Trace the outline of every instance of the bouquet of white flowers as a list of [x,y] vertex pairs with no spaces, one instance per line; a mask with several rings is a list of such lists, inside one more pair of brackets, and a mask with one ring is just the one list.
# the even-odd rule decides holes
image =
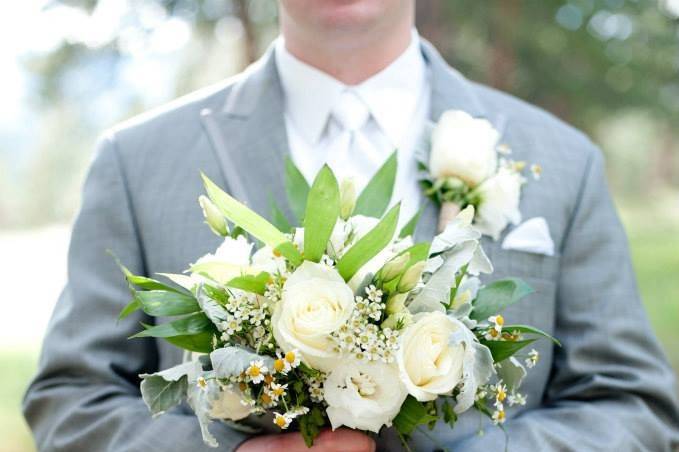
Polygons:
[[[453,426],[459,414],[473,408],[491,417],[496,424],[503,424],[506,406],[526,403],[518,388],[527,371],[515,354],[546,333],[526,325],[505,325],[500,311],[533,291],[519,279],[506,279],[482,286],[477,276],[493,270],[479,243],[482,234],[472,226],[473,206],[464,210],[430,243],[413,243],[414,219],[398,233],[399,204],[388,209],[396,168],[393,155],[358,198],[351,183],[339,184],[327,165],[321,169],[310,188],[297,169],[288,161],[286,180],[291,207],[302,220],[301,227],[292,227],[279,209],[273,209],[276,227],[203,177],[207,194],[199,200],[210,228],[225,239],[215,252],[202,257],[184,275],[164,274],[170,283],[132,274],[123,266],[134,300],[120,313],[122,318],[139,309],[154,317],[177,317],[167,323],[148,325],[134,337],[159,337],[187,351],[183,364],[156,373],[141,375],[141,395],[155,416],[185,401],[194,409],[207,445],[218,446],[208,427],[214,419],[235,425],[249,416],[269,416],[273,427],[299,430],[309,446],[323,427],[347,427],[377,434],[384,427],[394,426],[405,446],[412,432],[442,420]],[[533,351],[524,357],[528,368],[536,362],[538,355]]]

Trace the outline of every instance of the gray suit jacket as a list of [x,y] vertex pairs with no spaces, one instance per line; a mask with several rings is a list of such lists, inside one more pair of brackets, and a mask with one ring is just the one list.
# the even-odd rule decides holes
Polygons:
[[[282,172],[287,143],[283,114],[283,99],[271,50],[263,59],[244,73],[218,87],[196,93],[115,128],[101,140],[84,187],[82,205],[73,230],[68,263],[68,282],[57,304],[46,336],[38,374],[25,395],[24,413],[41,451],[166,451],[204,450],[197,422],[184,407],[153,420],[139,395],[137,375],[174,365],[181,360],[181,351],[153,339],[125,339],[140,329],[138,322],[151,320],[140,315],[117,324],[116,316],[130,298],[124,279],[105,249],[111,249],[134,273],[181,272],[198,257],[213,250],[220,240],[204,225],[197,199],[202,192],[199,170],[264,215],[269,213],[270,195],[289,212],[284,194]],[[543,358],[525,382],[528,405],[508,412],[509,450],[639,450],[668,451],[679,443],[679,420],[672,373],[649,326],[640,303],[624,234],[607,191],[602,155],[585,136],[546,113],[509,96],[470,82],[446,65],[434,49],[425,42],[422,49],[432,74],[432,121],[447,109],[460,109],[504,125],[505,138],[517,158],[544,166],[542,181],[526,185],[520,206],[525,218],[546,217],[558,252],[553,257],[501,249],[499,243],[484,239],[484,246],[496,269],[492,277],[516,276],[527,280],[537,292],[507,311],[508,320],[534,325],[559,337],[564,347],[555,349],[546,339],[536,346]],[[505,435],[474,412],[463,415],[453,431],[443,424],[433,431],[438,440],[454,450],[475,451],[503,450]],[[217,422],[212,427],[223,449],[232,450],[247,436]],[[417,235],[430,240],[437,220],[434,207],[425,213]],[[378,440],[383,450],[400,448],[389,431]],[[435,446],[421,435],[414,435],[414,450],[432,450]],[[486,427],[484,436],[476,435],[481,425]]]

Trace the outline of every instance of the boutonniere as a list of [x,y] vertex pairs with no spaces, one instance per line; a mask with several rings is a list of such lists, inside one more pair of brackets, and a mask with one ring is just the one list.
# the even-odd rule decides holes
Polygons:
[[[527,162],[510,160],[511,149],[506,145],[501,143],[501,134],[487,119],[475,118],[463,111],[450,110],[443,113],[438,123],[434,125],[430,138],[430,146],[428,158],[419,162],[423,175],[421,181],[426,195],[440,206],[439,231],[443,230],[450,221],[463,209],[471,205],[475,208],[474,225],[480,232],[497,240],[504,229],[510,224],[518,224],[522,220],[519,205],[522,186],[527,181],[523,174]],[[534,178],[539,179],[541,168],[535,164],[530,167]]]

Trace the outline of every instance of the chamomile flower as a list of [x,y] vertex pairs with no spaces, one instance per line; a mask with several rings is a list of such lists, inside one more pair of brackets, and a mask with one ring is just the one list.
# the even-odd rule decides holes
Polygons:
[[495,405],[497,409],[502,409],[503,403],[507,397],[507,387],[500,380],[496,385],[492,386],[492,389],[495,394]]
[[275,412],[274,415],[273,423],[279,427],[281,429],[287,429],[293,419],[285,414],[280,414],[282,413]]
[[528,358],[526,358],[525,363],[528,368],[533,368],[538,363],[539,359],[539,354],[537,350],[533,349],[532,348],[528,355]]
[[282,397],[285,395],[288,384],[283,384],[283,385],[273,382],[269,386],[264,392],[269,395],[274,401],[278,401]]
[[488,317],[488,322],[490,322],[490,326],[486,333],[484,337],[487,340],[497,340],[501,338],[502,329],[504,325],[504,319],[502,315],[498,315]]
[[293,350],[286,352],[284,356],[285,366],[294,369],[300,365],[300,353],[298,349],[293,349]]
[[199,388],[204,391],[206,391],[208,386],[207,380],[202,376],[201,376],[197,378],[196,385]]
[[246,370],[245,373],[247,377],[252,383],[256,384],[260,383],[264,380],[265,374],[269,372],[262,360],[257,360],[249,362],[251,363]]
[[531,165],[530,170],[533,176],[534,180],[540,180],[542,173],[542,167],[538,164],[535,164]]
[[499,409],[499,410],[494,411],[492,417],[493,422],[495,425],[502,424],[505,422],[506,418],[506,414],[504,410],[503,409]]
[[510,407],[513,406],[517,405],[524,406],[526,403],[526,396],[520,393],[517,392],[511,393],[508,398],[508,403]]

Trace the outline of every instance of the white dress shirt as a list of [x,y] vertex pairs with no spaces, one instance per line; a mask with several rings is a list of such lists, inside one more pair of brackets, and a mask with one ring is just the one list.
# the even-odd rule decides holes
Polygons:
[[[420,188],[417,181],[417,166],[414,154],[416,143],[421,134],[428,117],[430,98],[428,70],[420,49],[419,35],[414,30],[409,47],[386,68],[358,85],[347,86],[329,75],[301,61],[287,51],[283,38],[279,37],[275,45],[275,58],[285,98],[285,121],[292,160],[310,183],[324,163],[328,163],[339,179],[352,176],[359,192],[394,150],[398,150],[398,171],[392,204],[402,200],[401,225],[409,220],[418,210],[420,199]],[[339,149],[345,148],[353,127],[360,129],[353,148],[354,153],[342,156]],[[339,110],[349,110],[347,117],[356,119],[355,124],[339,121]],[[359,110],[366,108],[368,113]]]

